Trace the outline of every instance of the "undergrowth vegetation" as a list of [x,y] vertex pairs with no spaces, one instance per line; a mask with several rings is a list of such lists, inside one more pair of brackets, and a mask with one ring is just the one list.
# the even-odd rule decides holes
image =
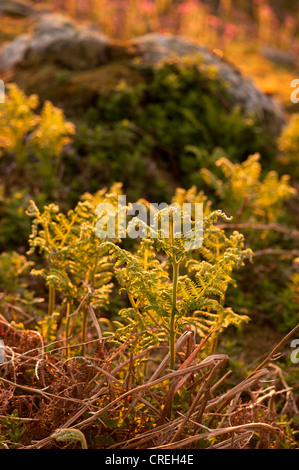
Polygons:
[[[263,136],[254,117],[246,117],[237,109],[224,110],[225,90],[214,89],[213,70],[208,70],[205,85],[211,87],[209,97],[198,84],[197,64],[175,63],[161,65],[143,86],[132,88],[122,82],[109,99],[101,99],[77,128],[49,101],[40,106],[37,96],[28,97],[14,85],[10,85],[7,103],[0,108],[1,189],[0,198],[0,244],[3,252],[0,256],[0,395],[0,447],[5,448],[81,447],[86,448],[292,448],[297,446],[298,414],[295,395],[289,385],[293,386],[292,367],[288,357],[277,364],[272,360],[298,329],[298,252],[296,245],[299,234],[287,208],[297,194],[289,176],[268,168],[275,149]],[[252,367],[227,356],[230,345],[242,332],[242,326],[259,318],[259,326],[265,318],[284,334],[294,328],[267,356]],[[157,196],[159,203],[166,194],[169,207],[155,211],[156,232],[153,239],[150,226],[135,217],[128,221],[126,233],[139,232],[135,237],[103,238],[98,226],[110,225],[112,214],[99,212],[99,204],[109,204],[115,211],[116,226],[122,222],[117,199],[124,194],[135,197],[151,211],[151,198]],[[279,161],[285,170],[296,164],[298,142],[294,117],[279,139]],[[190,234],[196,235],[195,212],[188,213],[189,235],[177,228],[177,221],[186,220],[185,202],[203,204],[203,235],[201,247],[189,249]],[[149,188],[148,165],[164,159],[166,169],[172,168],[173,181],[168,185],[160,173]],[[169,221],[169,234],[162,232],[161,221],[166,216]]]
[[[86,161],[84,176],[94,185],[94,172],[107,183],[117,180],[117,175],[122,172],[125,191],[135,199],[141,194],[160,199],[170,198],[169,181],[173,189],[178,181],[183,187],[202,183],[197,170],[202,167],[212,167],[214,162],[221,156],[226,156],[235,162],[242,161],[253,152],[261,152],[266,163],[274,155],[277,145],[265,128],[262,132],[258,117],[253,114],[247,114],[232,103],[227,88],[217,80],[217,70],[212,66],[204,65],[200,57],[194,58],[171,59],[163,61],[152,69],[136,64],[135,68],[142,76],[141,84],[131,85],[122,80],[115,89],[99,97],[96,105],[90,108],[83,125],[78,125],[78,135],[75,143],[76,149],[81,158],[81,164]],[[151,191],[147,191],[150,179]]]

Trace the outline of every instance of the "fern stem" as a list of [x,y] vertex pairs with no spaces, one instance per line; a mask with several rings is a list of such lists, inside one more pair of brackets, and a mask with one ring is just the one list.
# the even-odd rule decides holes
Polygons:
[[81,355],[84,356],[85,354],[85,346],[87,331],[87,316],[88,318],[87,312],[88,311],[84,310],[83,315],[82,333],[82,342]]
[[170,351],[170,369],[174,371],[175,361],[175,321],[177,305],[177,292],[179,269],[179,263],[176,259],[174,247],[174,224],[173,211],[170,214],[170,243],[173,249],[173,257],[172,261],[173,273],[172,299],[172,306],[170,322],[169,333],[170,345],[169,343]]
[[175,262],[172,263],[173,269],[173,278],[172,301],[172,307],[170,323],[170,329],[169,327],[170,333],[169,332],[170,337],[170,369],[174,371],[175,361],[175,319],[176,315],[177,295],[177,290],[179,271],[179,263]]
[[51,284],[49,287],[49,293],[48,310],[48,316],[50,317],[53,315],[55,306],[55,289]]
[[65,356],[67,360],[69,356],[68,338],[69,336],[70,326],[70,315],[71,303],[69,300],[66,305],[66,319],[65,338],[66,343]]

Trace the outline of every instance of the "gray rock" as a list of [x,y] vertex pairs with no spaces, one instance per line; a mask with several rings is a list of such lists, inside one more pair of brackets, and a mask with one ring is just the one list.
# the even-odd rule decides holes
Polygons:
[[3,70],[9,69],[15,66],[23,61],[27,50],[29,41],[30,39],[29,35],[23,35],[18,37],[10,43],[4,45],[1,52],[0,59],[0,69]]
[[151,33],[134,39],[132,43],[137,48],[138,54],[142,56],[143,60],[150,63],[157,63],[163,59],[173,55],[178,57],[187,56],[198,54],[206,54],[208,51],[206,47],[196,45],[189,41],[181,37],[168,35],[167,36],[157,33]]
[[282,110],[278,104],[270,97],[261,91],[253,84],[251,80],[243,76],[239,70],[232,64],[212,52],[205,47],[194,44],[181,37],[171,36],[164,36],[160,34],[152,33],[135,39],[134,44],[143,60],[150,63],[157,63],[167,57],[176,56],[178,57],[199,55],[206,65],[213,65],[217,70],[221,81],[227,84],[229,93],[233,104],[239,106],[246,113],[255,113],[262,122],[269,124],[275,133],[279,132],[285,121]]
[[27,65],[35,63],[48,61],[49,62],[58,60],[63,57],[66,46],[74,41],[77,33],[72,23],[64,17],[60,15],[45,15],[41,20],[38,26],[34,32],[33,36],[29,43],[24,59],[24,61]]
[[166,36],[159,34],[149,34],[124,43],[109,41],[107,37],[97,31],[85,28],[80,28],[63,15],[42,15],[38,26],[31,37],[23,36],[4,46],[0,55],[0,68],[5,69],[18,65],[18,69],[25,68],[29,71],[32,66],[41,68],[47,65],[55,65],[75,71],[94,70],[107,63],[122,63],[130,66],[132,58],[139,57],[143,63],[153,65],[165,58],[189,56],[199,56],[205,65],[213,65],[218,72],[220,82],[227,84],[231,104],[239,106],[243,112],[257,115],[265,131],[277,136],[284,122],[284,117],[281,109],[272,98],[261,91],[233,65],[204,47],[195,44],[183,38],[174,36]]
[[263,47],[260,51],[263,56],[268,60],[274,63],[285,66],[289,67],[293,67],[296,66],[297,60],[296,56],[293,54],[289,52],[283,51],[273,47],[267,46],[269,47]]
[[25,61],[55,62],[70,69],[77,70],[93,68],[99,66],[107,61],[107,55],[106,51],[108,39],[102,34],[85,29],[79,29],[65,17],[60,15],[46,15],[41,21],[29,45],[27,53],[25,57]]
[[0,0],[0,14],[4,14],[10,16],[21,17],[25,17],[29,16],[34,13],[32,12],[34,11],[30,4],[24,1],[1,0]]
[[67,18],[61,15],[55,15],[51,14],[42,16],[38,26],[35,30],[32,37],[26,36],[20,38],[16,38],[12,43],[4,45],[0,55],[0,69],[4,70],[12,67],[20,63],[25,66],[29,66],[40,63],[43,64],[56,63],[64,67],[75,70],[89,69],[99,66],[107,61],[107,47],[108,39],[101,33],[82,28],[78,28]]
[[107,47],[108,41],[106,37],[102,35],[85,31],[83,31],[77,34],[73,41],[66,42],[63,51],[57,59],[60,63],[70,69],[77,70],[92,69],[107,62]]

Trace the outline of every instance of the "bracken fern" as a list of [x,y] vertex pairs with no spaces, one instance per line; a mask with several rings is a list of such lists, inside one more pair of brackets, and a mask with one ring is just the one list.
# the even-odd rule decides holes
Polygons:
[[55,292],[59,292],[63,297],[63,303],[66,308],[66,339],[70,333],[70,318],[71,310],[79,309],[82,314],[82,340],[85,341],[88,310],[88,304],[99,310],[109,302],[109,297],[112,287],[111,280],[112,276],[111,263],[101,247],[101,242],[94,232],[96,219],[95,214],[95,207],[100,202],[117,200],[117,195],[120,190],[120,185],[114,185],[110,193],[105,190],[100,191],[93,196],[86,194],[76,207],[65,215],[59,211],[59,207],[53,203],[45,207],[41,213],[32,200],[27,211],[28,215],[34,218],[32,225],[32,233],[29,240],[30,246],[29,255],[38,248],[40,253],[47,259],[47,266],[39,270],[32,270],[32,274],[41,275],[49,287],[49,300],[48,317],[53,318],[55,307]]
[[[191,326],[198,335],[205,337],[208,332],[212,334],[211,345],[212,349],[219,333],[230,324],[239,324],[249,318],[236,313],[230,308],[224,306],[225,292],[232,279],[232,272],[235,267],[241,265],[245,257],[251,255],[251,251],[244,248],[243,236],[235,231],[228,239],[223,231],[213,225],[219,217],[227,219],[223,212],[216,210],[203,218],[203,245],[194,251],[186,249],[186,236],[174,237],[172,220],[177,210],[183,216],[182,209],[167,209],[157,212],[156,216],[160,219],[165,211],[169,211],[170,219],[170,233],[167,238],[160,228],[155,241],[149,238],[142,239],[137,250],[133,254],[110,241],[102,243],[116,259],[115,270],[118,281],[128,296],[131,306],[118,312],[125,322],[117,322],[117,341],[126,342],[134,333],[139,332],[139,343],[134,345],[136,349],[147,347],[152,344],[169,341],[170,357],[170,367],[174,368],[175,336]],[[179,275],[180,267],[185,271],[185,275]],[[195,251],[200,260],[193,256]],[[150,227],[144,227],[150,232]],[[132,223],[137,224],[133,218]]]

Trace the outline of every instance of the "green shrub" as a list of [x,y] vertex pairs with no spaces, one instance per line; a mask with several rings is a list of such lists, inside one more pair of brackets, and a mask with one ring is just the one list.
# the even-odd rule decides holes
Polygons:
[[5,193],[4,186],[0,185],[0,250],[13,250],[20,247],[25,248],[27,244],[28,237],[30,233],[30,222],[25,212],[28,206],[30,198],[26,189],[20,190],[11,190],[7,196]]
[[[257,117],[245,115],[239,108],[232,106],[226,87],[218,82],[214,68],[205,66],[201,62],[200,58],[192,59],[188,58],[163,62],[152,69],[136,65],[143,77],[143,82],[133,87],[123,81],[107,95],[99,98],[96,106],[86,114],[87,124],[79,128],[75,146],[83,162],[90,167],[90,175],[94,170],[97,180],[104,183],[107,176],[111,182],[119,180],[119,173],[124,174],[126,192],[130,191],[150,197],[154,194],[164,198],[166,193],[159,193],[160,183],[165,177],[166,172],[171,176],[173,189],[179,184],[185,187],[199,183],[198,170],[204,167],[211,168],[217,156],[226,156],[234,162],[242,161],[250,154],[260,150],[266,162],[273,154],[274,146],[267,134],[262,132]],[[152,179],[150,192],[148,186],[149,173]],[[168,189],[168,198],[172,195]],[[91,184],[96,179],[91,177]]]
[[250,156],[243,163],[232,163],[228,158],[220,158],[215,165],[221,169],[222,174],[219,178],[215,175],[215,171],[211,171],[207,169],[202,169],[201,172],[205,182],[212,188],[223,203],[226,211],[236,219],[237,222],[244,220],[249,223],[270,223],[277,222],[281,217],[283,210],[283,204],[289,199],[296,194],[296,190],[290,186],[290,175],[285,175],[279,176],[277,172],[273,170],[262,176],[262,167],[260,163],[260,155],[256,153]]
[[281,152],[280,160],[282,164],[286,166],[290,172],[294,177],[298,177],[299,173],[299,114],[293,114],[290,118],[288,125],[284,129],[281,134],[278,140],[278,145]]
[[[70,142],[69,136],[74,133],[74,127],[72,123],[65,121],[64,114],[62,110],[53,106],[51,102],[46,100],[39,116],[35,111],[39,104],[38,98],[35,94],[28,97],[14,84],[8,85],[8,96],[5,105],[0,107],[0,125],[1,129],[0,148],[0,155],[5,158],[6,162],[13,158],[16,165],[17,172],[25,174],[29,181],[33,181],[33,177],[40,176],[44,178],[44,184],[47,184],[53,178],[57,177],[62,151],[65,145]],[[29,165],[29,171],[26,170]]]

